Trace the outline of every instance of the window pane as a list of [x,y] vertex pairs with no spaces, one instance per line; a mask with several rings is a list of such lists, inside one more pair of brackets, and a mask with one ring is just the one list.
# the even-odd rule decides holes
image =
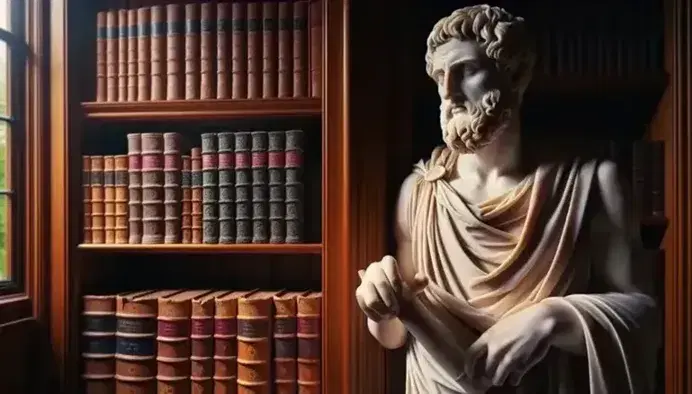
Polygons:
[[10,3],[16,0],[0,0],[0,28],[11,31],[10,16]]
[[[0,115],[6,116],[10,116],[9,101],[9,97],[10,87],[8,83],[8,77],[10,70],[9,66],[10,62],[9,48],[6,42],[0,40]],[[0,0],[1,4],[3,0]]]
[[0,281],[11,279],[10,250],[10,220],[10,197],[3,194],[0,198]]

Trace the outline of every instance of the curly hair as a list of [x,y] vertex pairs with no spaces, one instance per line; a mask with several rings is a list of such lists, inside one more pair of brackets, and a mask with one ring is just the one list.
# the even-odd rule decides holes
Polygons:
[[483,4],[466,7],[456,10],[436,23],[427,39],[427,49],[425,57],[427,74],[432,77],[432,57],[435,50],[452,39],[473,40],[479,43],[489,58],[493,60],[500,71],[507,73],[511,80],[513,90],[521,97],[528,86],[531,79],[536,56],[535,51],[535,45],[527,29],[523,18],[514,16],[502,8]]

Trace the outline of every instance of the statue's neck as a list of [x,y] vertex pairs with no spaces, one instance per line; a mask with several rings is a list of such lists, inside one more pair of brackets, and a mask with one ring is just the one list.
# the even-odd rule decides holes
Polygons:
[[519,125],[518,122],[512,122],[488,145],[475,152],[472,154],[462,155],[457,163],[457,169],[460,173],[472,171],[483,177],[492,176],[502,176],[521,175],[522,170],[521,155],[521,145]]

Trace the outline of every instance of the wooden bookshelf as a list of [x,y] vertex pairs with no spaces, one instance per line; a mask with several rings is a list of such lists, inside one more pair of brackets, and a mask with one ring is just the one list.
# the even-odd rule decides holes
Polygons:
[[311,254],[318,255],[322,253],[322,244],[305,244],[158,244],[154,245],[132,244],[79,244],[78,249],[86,252],[95,253],[145,253],[149,254],[156,253],[166,254],[181,253],[195,253],[244,254],[281,254],[290,255]]
[[233,100],[182,100],[139,102],[85,102],[81,104],[84,115],[87,119],[118,120],[163,120],[167,121],[184,120],[235,119],[245,119],[273,117],[319,116],[322,112],[322,104],[319,98],[291,98],[289,99]]

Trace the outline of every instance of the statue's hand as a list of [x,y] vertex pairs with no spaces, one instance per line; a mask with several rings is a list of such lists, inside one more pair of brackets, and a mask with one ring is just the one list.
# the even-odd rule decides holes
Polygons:
[[502,386],[506,382],[512,385],[517,386],[525,374],[546,356],[554,341],[558,322],[553,309],[548,305],[539,303],[502,319],[483,333],[478,339],[468,350],[466,357],[465,371],[467,376],[473,381],[484,382],[490,381],[494,386]]

